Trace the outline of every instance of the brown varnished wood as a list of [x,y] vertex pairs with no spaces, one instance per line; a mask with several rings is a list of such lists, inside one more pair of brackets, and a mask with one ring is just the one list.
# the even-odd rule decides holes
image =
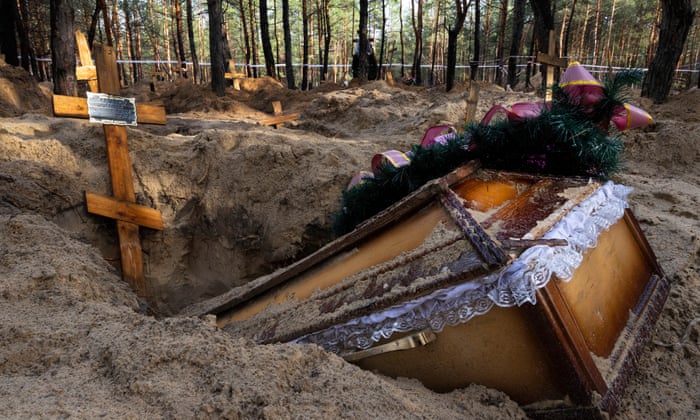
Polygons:
[[294,121],[298,119],[300,115],[299,113],[289,113],[291,114],[280,115],[267,118],[259,120],[257,124],[264,125],[278,125],[282,123]]
[[88,212],[110,218],[135,224],[157,230],[163,230],[163,225],[161,213],[157,210],[149,207],[141,206],[132,202],[120,200],[88,192],[85,193]]
[[638,241],[627,218],[623,218],[599,236],[597,247],[587,252],[581,264],[569,282],[560,282],[558,286],[572,310],[573,315],[582,332],[591,351],[601,357],[609,357],[617,339],[637,305],[649,279],[654,270]]
[[446,328],[437,334],[437,339],[423,347],[379,355],[357,362],[360,367],[394,377],[406,377],[417,378],[427,387],[439,392],[446,392],[475,383],[503,391],[520,404],[526,404],[545,399],[562,399],[567,391],[558,386],[557,373],[549,357],[551,352],[539,338],[539,332],[525,315],[521,307],[506,308],[494,307],[486,314],[474,317],[466,323]]
[[[84,118],[89,118],[87,98],[58,95],[53,95],[53,107],[54,115],[63,117]],[[161,106],[145,104],[136,104],[137,123],[158,124],[163,125],[167,123],[167,119],[165,109]]]
[[543,288],[539,289],[536,293],[538,303],[534,310],[535,316],[539,317],[543,335],[548,338],[551,348],[559,355],[557,362],[565,373],[574,373],[566,377],[567,392],[577,401],[582,402],[590,399],[591,392],[595,391],[602,395],[607,391],[607,386],[594,361],[588,348],[584,337],[575,320],[567,303],[558,287],[556,282],[551,281]]
[[75,33],[76,44],[78,49],[81,65],[76,67],[76,76],[78,80],[87,80],[89,88],[91,92],[98,92],[98,86],[96,69],[93,63],[91,52],[87,41],[84,34],[80,30],[76,30]]

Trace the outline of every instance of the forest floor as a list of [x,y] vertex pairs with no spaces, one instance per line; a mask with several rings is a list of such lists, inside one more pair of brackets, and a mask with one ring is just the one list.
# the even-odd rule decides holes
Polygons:
[[[84,120],[53,117],[49,86],[38,84],[21,69],[0,64],[0,417],[155,418],[525,418],[525,411],[501,392],[476,385],[446,393],[433,393],[414,380],[390,378],[361,369],[315,346],[286,344],[258,345],[218,330],[211,318],[174,317],[182,308],[220,294],[299,259],[331,240],[330,219],[351,176],[368,165],[373,154],[389,149],[408,150],[430,126],[446,123],[461,127],[468,90],[459,87],[448,95],[440,89],[388,85],[383,81],[345,87],[330,83],[306,92],[288,90],[271,79],[244,80],[239,91],[231,88],[219,99],[206,88],[185,83],[159,83],[151,93],[146,83],[124,91],[124,95],[164,105],[168,115],[168,124],[127,128],[138,203],[160,209],[166,228],[159,232],[141,228],[146,275],[156,300],[148,310],[121,279],[118,269],[119,250],[113,221],[87,214],[83,200],[86,191],[109,195],[111,190],[102,128]],[[670,296],[622,400],[618,418],[693,418],[700,412],[700,226],[700,91],[674,93],[665,104],[655,105],[634,96],[630,101],[648,111],[658,123],[652,128],[625,132],[624,169],[612,179],[634,188],[629,202],[672,285]],[[495,86],[482,85],[477,118],[493,105],[536,100],[531,93],[506,92]],[[256,123],[271,114],[273,100],[281,101],[286,111],[301,113],[297,121],[277,130]]]

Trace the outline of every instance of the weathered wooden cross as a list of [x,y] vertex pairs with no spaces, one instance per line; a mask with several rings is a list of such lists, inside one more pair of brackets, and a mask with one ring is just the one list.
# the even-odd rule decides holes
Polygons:
[[282,109],[282,105],[280,101],[273,101],[272,104],[273,112],[273,116],[268,118],[263,119],[258,121],[259,125],[273,126],[277,128],[281,127],[284,123],[294,121],[299,118],[299,113],[291,113],[285,114]]
[[[143,258],[139,235],[139,225],[158,230],[163,230],[162,216],[158,210],[136,204],[133,184],[132,171],[128,148],[126,125],[120,120],[112,118],[103,123],[114,198],[86,192],[87,212],[116,219],[120,246],[122,275],[140,297],[149,299],[143,268]],[[87,98],[54,95],[53,100],[54,115],[59,116],[86,118],[93,118],[97,111],[111,113],[110,105],[132,100],[109,95],[120,95],[120,86],[115,53],[112,47],[95,44],[95,61],[97,83],[101,94],[98,102],[103,108],[91,105]],[[165,124],[167,120],[163,107],[136,104],[134,120],[126,124],[144,123]]]
[[[555,57],[555,44],[554,31],[549,31],[549,40],[548,53],[538,52],[536,54],[535,62],[544,64],[544,73],[546,74],[546,78],[544,87],[545,93],[545,101],[551,101],[552,97],[552,88],[554,84],[554,68],[566,68],[568,65],[568,59],[564,58]],[[552,69],[548,68],[550,65]]]

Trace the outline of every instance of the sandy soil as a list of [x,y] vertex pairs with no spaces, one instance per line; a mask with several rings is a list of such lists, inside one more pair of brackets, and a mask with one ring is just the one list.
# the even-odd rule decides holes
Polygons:
[[[137,202],[162,211],[164,231],[141,229],[146,274],[155,303],[141,302],[119,276],[119,247],[113,221],[86,213],[84,192],[111,195],[102,128],[84,120],[52,117],[49,86],[38,86],[23,70],[0,64],[0,390],[0,417],[218,418],[524,418],[526,413],[503,393],[477,385],[444,394],[433,393],[414,380],[388,378],[363,370],[313,346],[256,345],[218,330],[212,319],[172,317],[186,306],[220,294],[307,255],[333,238],[329,227],[342,190],[355,172],[368,166],[372,154],[389,149],[407,150],[429,127],[443,122],[461,126],[468,92],[460,88],[448,95],[438,89],[392,87],[380,81],[346,88],[329,84],[309,92],[288,91],[271,79],[250,80],[218,99],[206,89],[186,84],[158,84],[156,93],[141,84],[123,94],[162,104],[168,113],[168,125],[128,128]],[[677,94],[660,106],[633,98],[657,119],[657,127],[625,133],[625,169],[613,179],[635,188],[630,203],[673,286],[669,299],[622,401],[619,418],[692,418],[700,412],[700,313],[700,221],[697,210],[700,197],[700,91]],[[493,105],[534,99],[530,94],[505,92],[497,87],[482,86],[477,118]],[[280,100],[286,111],[302,113],[299,120],[279,130],[255,124],[270,113],[272,100]]]

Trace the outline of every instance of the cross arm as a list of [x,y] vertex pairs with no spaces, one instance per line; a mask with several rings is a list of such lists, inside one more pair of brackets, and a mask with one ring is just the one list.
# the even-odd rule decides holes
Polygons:
[[157,230],[163,230],[164,227],[161,214],[158,210],[143,206],[134,203],[116,199],[88,192],[86,192],[87,209],[89,213],[98,215],[114,219]]
[[[53,95],[53,108],[55,116],[82,118],[88,118],[88,107],[86,98],[60,95]],[[136,104],[137,122],[141,123],[158,124],[163,125],[167,123],[167,119],[164,107],[145,104]]]

